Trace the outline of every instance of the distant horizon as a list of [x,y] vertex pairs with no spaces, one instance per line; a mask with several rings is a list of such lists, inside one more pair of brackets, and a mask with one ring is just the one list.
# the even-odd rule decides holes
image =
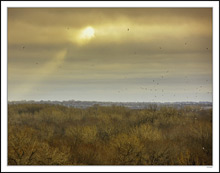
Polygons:
[[209,103],[213,103],[213,101],[169,101],[165,102],[153,101],[103,101],[87,100],[77,100],[71,99],[69,100],[8,100],[8,102],[20,102],[24,101],[28,102],[32,101],[37,102],[43,101],[58,102],[72,101],[87,102],[105,102],[120,103],[188,103],[186,102],[201,103],[205,102]]

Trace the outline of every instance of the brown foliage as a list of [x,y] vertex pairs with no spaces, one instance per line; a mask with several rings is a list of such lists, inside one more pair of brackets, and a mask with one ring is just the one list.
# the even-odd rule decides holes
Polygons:
[[68,108],[63,106],[40,104],[21,104],[17,105],[8,105],[8,164],[11,165],[212,165],[212,110],[202,110],[198,107],[186,107],[182,109],[178,109],[166,107],[158,108],[152,104],[148,109],[138,110],[133,110],[120,106],[104,107],[97,105],[86,109]]

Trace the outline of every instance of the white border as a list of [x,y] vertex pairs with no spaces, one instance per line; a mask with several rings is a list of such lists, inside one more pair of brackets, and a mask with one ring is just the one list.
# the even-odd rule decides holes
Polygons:
[[214,6],[213,7],[213,136],[215,140],[213,140],[213,165],[216,166],[217,171],[219,172],[219,2]]
[[[1,89],[1,139],[2,143],[1,148],[1,172],[31,172],[35,171],[42,172],[65,172],[103,172],[107,171],[118,172],[159,172],[157,171],[166,172],[176,172],[180,171],[195,172],[219,172],[219,1],[179,1],[181,2],[175,1],[119,1],[82,1],[73,1],[69,2],[65,1],[36,1],[32,2],[28,1],[8,1],[10,2],[3,1],[1,4],[1,51],[1,82],[2,80]],[[214,95],[213,102],[213,134],[214,138],[213,143],[213,166],[7,166],[7,8],[9,7],[89,7],[157,7],[208,7],[208,8],[212,7],[214,16],[213,17],[213,60],[213,91]]]
[[217,2],[211,1],[199,1],[201,2],[196,1],[192,1],[188,2],[184,1],[54,1],[56,2],[47,1],[41,2],[43,1],[10,1],[8,2],[4,2],[3,4],[8,6],[6,7],[68,7],[66,8],[73,7],[89,7],[87,8],[94,7],[143,7],[209,7],[207,8],[217,6]]

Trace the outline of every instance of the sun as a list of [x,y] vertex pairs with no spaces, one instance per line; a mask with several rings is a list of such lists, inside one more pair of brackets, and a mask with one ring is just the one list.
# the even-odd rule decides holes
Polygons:
[[89,26],[90,27],[85,27],[87,28],[83,29],[80,35],[80,38],[83,39],[89,40],[95,36],[95,31],[93,27]]

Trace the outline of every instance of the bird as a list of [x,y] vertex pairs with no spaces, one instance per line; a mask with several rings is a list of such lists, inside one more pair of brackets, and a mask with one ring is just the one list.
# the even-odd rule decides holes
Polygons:
[[26,46],[23,46],[23,50],[25,47]]
[[39,64],[37,62],[34,64]]
[[129,27],[127,30],[129,31]]

